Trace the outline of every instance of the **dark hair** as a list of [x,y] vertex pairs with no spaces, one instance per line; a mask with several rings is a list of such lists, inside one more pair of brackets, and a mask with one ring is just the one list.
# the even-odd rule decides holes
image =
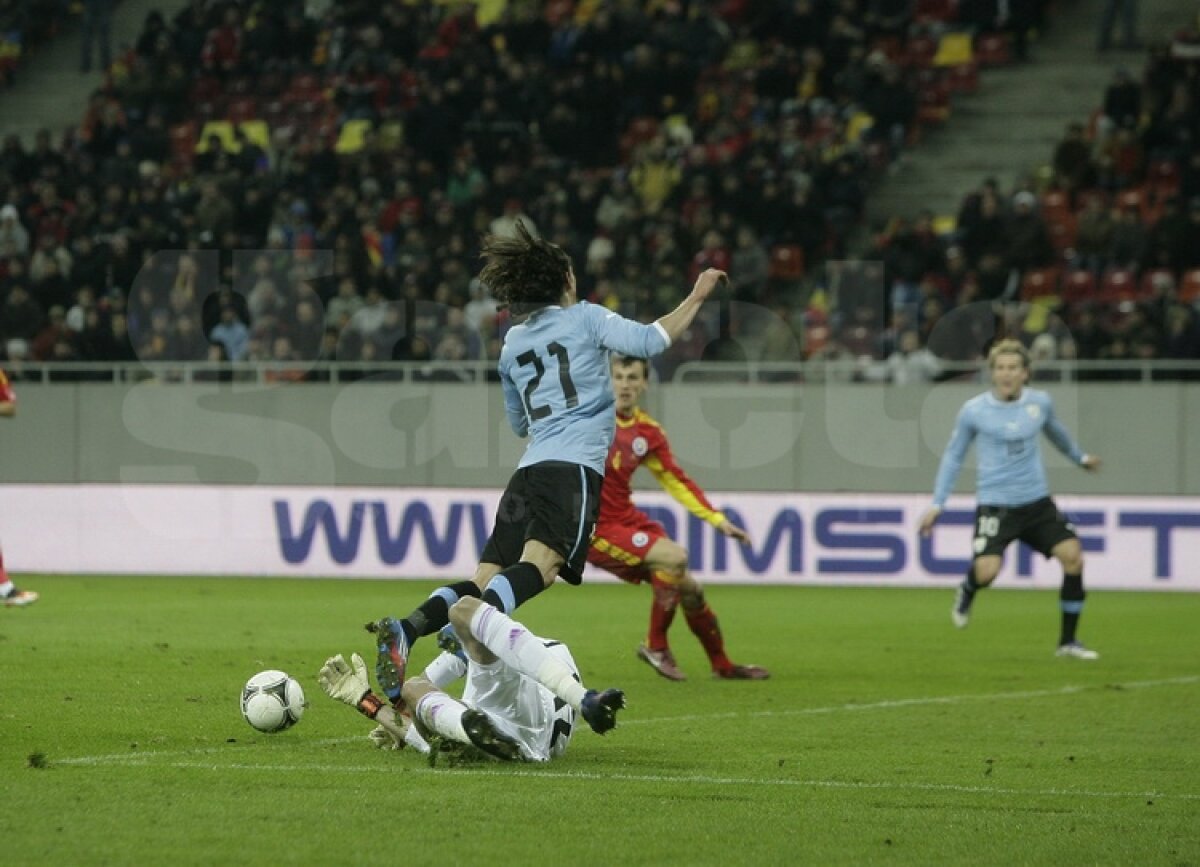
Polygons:
[[641,364],[643,375],[649,379],[650,367],[648,360],[640,357],[623,355],[618,353],[611,353],[610,360],[611,365],[624,367],[636,364]]
[[481,256],[487,263],[479,274],[480,281],[489,288],[498,302],[516,316],[526,315],[547,306],[559,303],[567,286],[568,276],[572,267],[570,257],[557,245],[532,236],[521,220],[516,220],[516,237],[485,236]]

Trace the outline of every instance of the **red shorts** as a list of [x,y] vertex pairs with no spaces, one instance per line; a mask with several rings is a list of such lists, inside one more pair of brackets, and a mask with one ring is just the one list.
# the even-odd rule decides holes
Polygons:
[[648,552],[659,539],[669,538],[663,526],[639,512],[632,519],[619,522],[603,522],[597,524],[588,553],[588,562],[605,570],[628,582],[637,583],[650,580],[652,572],[643,564]]

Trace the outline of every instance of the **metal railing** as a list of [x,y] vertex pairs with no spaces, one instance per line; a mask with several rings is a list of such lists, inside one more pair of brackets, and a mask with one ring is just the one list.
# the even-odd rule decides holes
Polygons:
[[[2,365],[13,381],[40,383],[133,383],[149,381],[164,383],[201,383],[232,382],[262,386],[295,383],[405,382],[410,383],[477,383],[497,380],[494,361],[436,362],[119,362],[21,362]],[[838,360],[797,362],[686,362],[676,368],[669,381],[684,383],[725,382],[769,384],[842,382],[890,382],[886,361]],[[1033,382],[1139,382],[1200,381],[1200,361],[1150,360],[1111,361],[1048,361],[1035,364]],[[933,381],[986,381],[986,367],[980,362],[943,362]]]

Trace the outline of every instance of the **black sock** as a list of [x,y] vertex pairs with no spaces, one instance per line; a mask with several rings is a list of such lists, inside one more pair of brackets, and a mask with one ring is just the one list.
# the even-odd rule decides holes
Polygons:
[[462,581],[436,589],[420,606],[399,622],[410,648],[418,638],[438,631],[449,622],[448,613],[451,606],[461,598],[467,596],[479,598],[481,593],[473,581]]
[[541,592],[545,586],[539,569],[528,561],[522,561],[505,569],[492,579],[481,599],[506,614],[510,614],[518,607]]
[[1076,630],[1086,595],[1083,588],[1082,573],[1069,574],[1064,573],[1060,596],[1060,606],[1062,613],[1062,622],[1059,645],[1068,644],[1076,641]]
[[976,581],[974,572],[973,564],[968,570],[965,577],[960,586],[968,603],[972,600],[975,594],[981,587]]

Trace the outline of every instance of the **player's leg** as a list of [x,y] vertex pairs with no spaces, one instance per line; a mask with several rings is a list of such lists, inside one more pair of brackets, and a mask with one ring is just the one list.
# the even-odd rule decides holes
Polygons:
[[956,627],[965,628],[969,622],[970,612],[977,593],[991,584],[999,573],[1002,563],[1002,556],[998,554],[983,554],[973,558],[963,581],[956,590],[954,603],[952,607],[952,619]]
[[770,673],[762,666],[733,663],[726,654],[723,637],[717,617],[706,601],[702,586],[691,573],[687,572],[679,585],[680,595],[685,618],[691,631],[695,634],[708,656],[714,677],[724,679],[747,680],[766,680]]
[[1050,552],[1063,566],[1063,580],[1060,592],[1061,626],[1058,650],[1059,655],[1088,659],[1098,659],[1097,653],[1084,647],[1077,639],[1076,634],[1086,595],[1083,585],[1083,564],[1082,545],[1076,537],[1059,542]]
[[537,681],[581,714],[595,731],[602,733],[614,727],[617,710],[624,707],[624,694],[619,690],[611,689],[600,692],[586,689],[575,671],[547,647],[544,642],[518,622],[490,604],[472,599],[465,599],[458,602],[452,615],[457,623],[467,622],[465,632],[469,632],[509,667]]
[[519,559],[502,561],[508,565],[487,584],[482,599],[508,614],[553,584],[558,575],[573,584],[579,584],[598,510],[601,475],[583,465],[549,461],[518,470],[519,491],[503,500],[497,514],[497,534],[504,523],[506,538],[520,533],[523,540]]
[[531,537],[522,548],[519,561],[497,572],[486,584],[482,596],[483,600],[503,611],[510,613],[551,585],[564,563],[563,555],[546,543]]
[[652,574],[651,583],[653,591],[650,622],[646,647],[653,651],[669,651],[667,633],[681,600],[681,584],[687,578],[688,552],[668,537],[659,525],[653,524],[654,530],[643,528],[640,533],[651,537],[652,542],[644,558],[644,567]]
[[[376,677],[385,694],[393,703],[400,698],[409,652],[418,638],[437,632],[449,622],[449,608],[461,598],[478,598],[481,594],[480,586],[485,586],[501,569],[495,562],[480,562],[472,579],[437,588],[425,601],[404,618],[398,619],[387,617],[365,625],[367,630],[375,634],[377,641]],[[490,553],[485,548],[484,557]]]
[[488,715],[451,696],[422,675],[405,682],[403,689],[403,699],[412,710],[414,723],[430,742],[438,736],[461,744],[474,746],[489,755],[502,760],[521,760],[520,749],[516,741],[499,730]]
[[978,591],[992,583],[998,574],[1002,564],[1003,552],[1019,532],[1019,525],[1011,510],[1003,507],[981,505],[976,508],[975,521],[975,532],[972,544],[973,550],[973,559],[964,579],[956,590],[951,612],[952,620],[956,627],[964,628],[968,625],[971,609]]
[[[588,555],[589,562],[632,584],[650,583],[652,591],[648,633],[645,643],[638,647],[636,655],[668,680],[681,681],[687,678],[678,667],[669,646],[668,633],[679,604],[678,581],[686,566],[686,552],[669,540],[662,526],[639,514],[633,520],[620,523],[607,522],[597,526]],[[660,561],[665,567],[657,571],[647,565],[646,560],[662,540],[679,550],[675,553],[659,548]]]
[[21,590],[16,587],[6,572],[4,566],[2,549],[0,552],[0,599],[5,607],[19,607],[31,604],[37,601],[39,596],[36,592]]
[[1057,559],[1064,570],[1060,594],[1061,627],[1057,655],[1089,660],[1098,659],[1098,653],[1087,648],[1077,640],[1076,633],[1086,594],[1083,585],[1084,560],[1081,545],[1072,523],[1057,507],[1051,498],[1047,497],[1031,507],[1027,525],[1020,538],[1044,556]]
[[399,699],[408,654],[418,638],[441,630],[448,622],[448,608],[461,598],[480,597],[494,577],[506,567],[517,563],[525,540],[525,517],[528,498],[526,471],[518,470],[510,478],[497,509],[493,530],[480,557],[480,562],[472,579],[435,590],[428,599],[407,616],[399,619],[385,618],[367,625],[367,630],[376,634],[379,640],[376,673],[382,687],[392,701]]

